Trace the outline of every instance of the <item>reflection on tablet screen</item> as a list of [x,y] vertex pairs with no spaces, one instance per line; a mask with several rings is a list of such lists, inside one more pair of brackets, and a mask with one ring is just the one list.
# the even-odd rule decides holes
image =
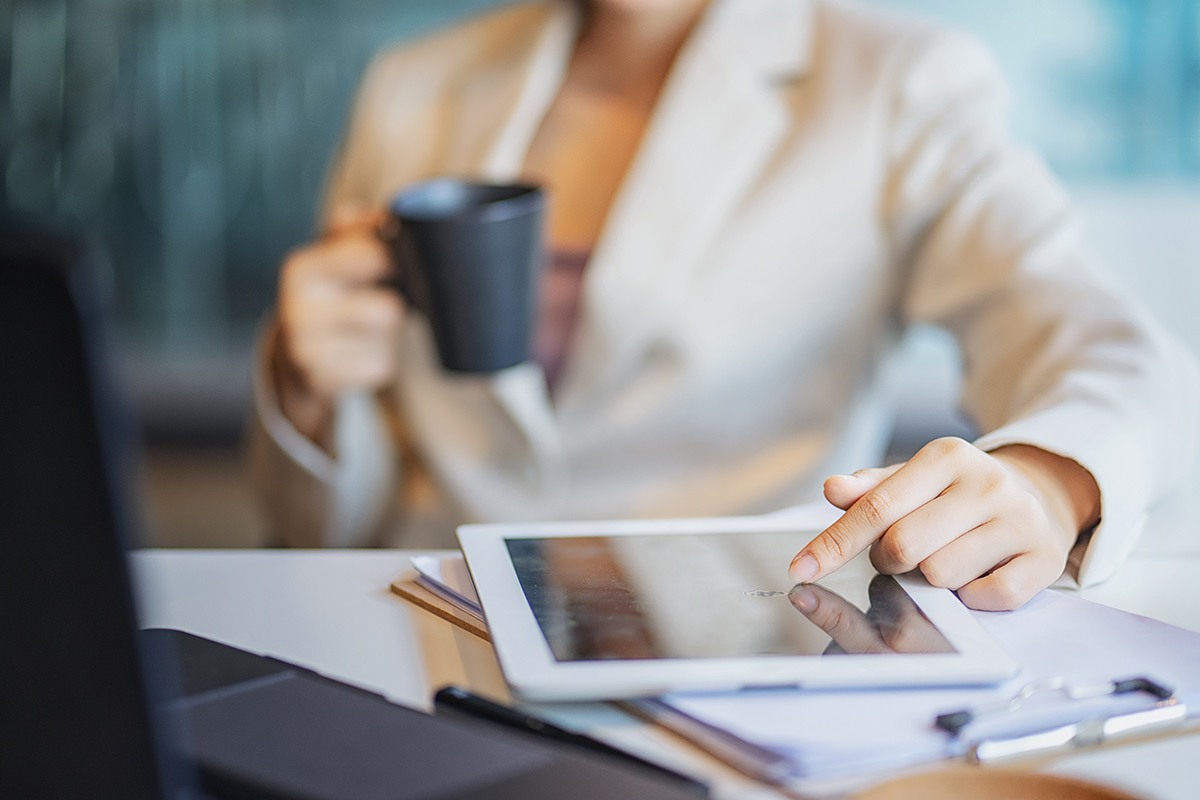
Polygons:
[[556,661],[675,658],[955,652],[948,642],[892,577],[875,574],[861,559],[818,584],[791,586],[785,567],[802,544],[792,532],[507,539],[506,544],[524,593]]

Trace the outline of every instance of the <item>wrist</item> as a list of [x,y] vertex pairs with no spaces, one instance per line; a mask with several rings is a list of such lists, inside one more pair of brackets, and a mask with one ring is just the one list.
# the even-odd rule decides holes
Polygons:
[[989,453],[1013,469],[1031,485],[1031,490],[1042,504],[1051,520],[1058,523],[1068,540],[1066,545],[1071,548],[1080,534],[1091,529],[1100,521],[1100,489],[1090,472],[1073,460],[1030,445],[1007,445]]
[[313,390],[301,370],[288,355],[282,332],[277,330],[268,365],[279,408],[283,415],[299,433],[332,454],[332,435],[335,399],[323,395]]

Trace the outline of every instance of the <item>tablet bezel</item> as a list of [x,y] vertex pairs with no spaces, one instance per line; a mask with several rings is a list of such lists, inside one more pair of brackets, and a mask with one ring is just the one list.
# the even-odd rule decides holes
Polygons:
[[784,520],[767,517],[727,517],[702,519],[479,524],[459,526],[458,537],[487,620],[488,628],[504,675],[515,695],[534,701],[577,701],[652,696],[678,691],[722,691],[765,687],[852,688],[994,684],[1014,675],[1019,666],[1007,656],[951,591],[930,586],[917,572],[897,577],[898,582],[958,652],[950,653],[887,655],[840,655],[835,658],[798,655],[761,655],[745,657],[679,658],[558,662],[554,657],[522,589],[505,543],[506,539],[762,532],[795,532],[800,547],[819,531]]

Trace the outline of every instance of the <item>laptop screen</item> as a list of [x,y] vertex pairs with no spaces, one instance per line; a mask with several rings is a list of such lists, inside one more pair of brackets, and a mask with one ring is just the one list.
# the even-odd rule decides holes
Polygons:
[[6,747],[0,762],[0,797],[164,797],[163,769],[142,677],[147,673],[135,639],[134,608],[129,587],[120,520],[125,508],[114,480],[125,471],[110,468],[121,455],[122,429],[102,377],[103,325],[90,271],[98,262],[97,250],[33,220],[9,215],[0,219],[0,421],[0,503],[4,552],[0,593],[0,709],[0,736]]

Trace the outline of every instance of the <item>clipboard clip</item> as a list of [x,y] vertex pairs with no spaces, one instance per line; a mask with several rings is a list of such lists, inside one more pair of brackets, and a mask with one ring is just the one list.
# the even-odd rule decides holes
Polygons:
[[972,722],[984,716],[1014,711],[1029,697],[1046,691],[1060,691],[1073,701],[1108,695],[1143,692],[1159,700],[1149,708],[1120,714],[1098,717],[1031,733],[1009,737],[986,739],[972,745],[966,754],[971,762],[983,764],[1033,756],[1050,756],[1116,739],[1166,730],[1182,724],[1188,713],[1187,705],[1179,702],[1172,689],[1145,677],[1137,677],[1084,687],[1070,687],[1062,676],[1030,682],[1009,700],[965,710],[938,715],[935,722],[938,727],[957,737]]
[[993,764],[1003,761],[1034,756],[1055,756],[1064,754],[1078,748],[1096,745],[1134,735],[1144,735],[1169,730],[1182,724],[1187,715],[1187,706],[1173,699],[1140,711],[1087,720],[1032,734],[1009,738],[984,740],[973,745],[968,752],[968,760],[978,764]]

